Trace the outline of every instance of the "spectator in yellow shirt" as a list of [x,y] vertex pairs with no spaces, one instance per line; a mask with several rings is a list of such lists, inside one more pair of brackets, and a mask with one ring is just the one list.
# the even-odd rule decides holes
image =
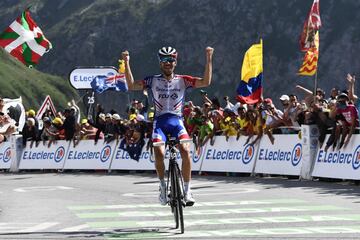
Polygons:
[[226,141],[228,141],[229,137],[232,136],[237,136],[237,131],[235,119],[235,113],[230,109],[226,108],[225,110],[224,108],[224,117],[220,122],[220,127],[223,133],[226,137]]
[[237,141],[241,135],[247,135],[246,130],[246,129],[248,125],[248,121],[246,119],[246,110],[244,106],[239,106],[237,110],[238,114],[238,116],[236,118],[237,136]]

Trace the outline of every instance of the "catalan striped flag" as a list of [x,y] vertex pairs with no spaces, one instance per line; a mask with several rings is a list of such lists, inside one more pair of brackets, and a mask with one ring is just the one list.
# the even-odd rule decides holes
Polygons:
[[298,72],[298,75],[308,76],[312,76],[316,73],[317,69],[318,60],[319,56],[319,32],[317,32],[315,36],[315,47],[312,48],[307,51],[304,57],[303,63]]
[[320,16],[319,4],[320,0],[314,0],[312,6],[303,26],[303,30],[301,34],[299,43],[300,43],[300,50],[306,52],[303,61],[303,63],[298,72],[299,75],[312,76],[316,73],[317,69],[319,54],[319,30],[322,24]]
[[238,94],[237,99],[240,103],[253,104],[261,101],[262,91],[263,66],[263,46],[261,38],[260,43],[252,45],[246,52],[243,61],[241,72],[241,80],[238,86],[237,91]]

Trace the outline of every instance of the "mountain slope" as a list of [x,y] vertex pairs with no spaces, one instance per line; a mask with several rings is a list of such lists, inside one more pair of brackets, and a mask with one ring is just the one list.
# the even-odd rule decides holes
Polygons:
[[20,62],[11,56],[0,47],[0,96],[8,98],[17,98],[22,95],[23,103],[26,108],[30,108],[38,109],[47,95],[50,95],[55,105],[61,110],[65,107],[67,102],[73,98],[77,99],[78,95],[66,80],[60,77],[43,73],[35,69],[29,69]]
[[[171,45],[179,50],[178,72],[202,77],[205,58],[204,50],[207,45],[215,47],[213,84],[206,90],[213,95],[220,97],[227,95],[234,98],[236,87],[239,81],[242,61],[245,51],[262,37],[264,44],[264,95],[276,98],[285,93],[300,93],[295,91],[295,84],[301,84],[309,88],[313,87],[313,77],[299,77],[296,73],[302,62],[303,54],[299,51],[298,41],[303,24],[313,0],[277,0],[273,1],[259,0],[228,0],[224,1],[212,0],[195,1],[191,0],[89,0],[71,1],[31,0],[23,1],[5,0],[0,3],[0,23],[9,22],[18,15],[25,6],[32,4],[32,13],[55,48],[40,61],[39,69],[54,74],[65,76],[76,66],[111,65],[115,66],[122,50],[129,49],[131,56],[131,62],[135,78],[139,79],[159,71],[156,55],[156,50],[162,46]],[[320,2],[320,8],[323,25],[320,31],[320,52],[318,77],[319,85],[328,92],[334,85],[342,89],[346,87],[344,79],[347,72],[357,73],[360,60],[356,55],[360,50],[358,42],[360,38],[360,17],[357,13],[360,9],[360,2],[356,0],[328,0]],[[118,107],[117,103],[127,99],[125,94],[105,93],[99,98],[110,107]],[[138,95],[131,93],[130,98]],[[196,92],[192,96],[199,96]]]

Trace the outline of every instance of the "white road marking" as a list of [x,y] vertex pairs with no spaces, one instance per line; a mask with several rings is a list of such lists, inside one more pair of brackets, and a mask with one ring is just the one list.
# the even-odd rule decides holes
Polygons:
[[[252,200],[230,201],[220,201],[206,202],[202,202],[196,203],[196,207],[207,207],[226,206],[249,205],[259,205],[282,204],[287,204],[304,203],[307,201],[296,199],[268,199],[266,200]],[[85,205],[71,206],[67,207],[71,210],[78,211],[96,210],[107,209],[114,209],[147,208],[163,208],[165,207],[157,203],[155,204],[121,204],[113,205]]]
[[25,232],[37,232],[42,231],[57,225],[60,224],[57,222],[42,222],[44,223],[40,223],[34,226],[29,227],[25,228],[22,227],[22,229],[17,231],[15,231],[20,233]]
[[48,191],[65,190],[71,190],[75,188],[64,186],[37,186],[35,187],[23,187],[14,189],[13,191],[22,193],[26,192],[35,191]]
[[[258,189],[250,188],[234,188],[230,190],[224,189],[192,189],[192,192],[197,195],[203,196],[204,195],[227,195],[242,194],[258,192],[259,191]],[[149,197],[153,198],[154,196],[154,192],[156,191],[152,191],[150,192],[145,192],[127,193],[123,194],[123,196],[128,197]]]
[[86,229],[87,229],[90,227],[86,224],[82,224],[80,225],[71,227],[67,228],[65,228],[58,231],[60,232],[74,232]]

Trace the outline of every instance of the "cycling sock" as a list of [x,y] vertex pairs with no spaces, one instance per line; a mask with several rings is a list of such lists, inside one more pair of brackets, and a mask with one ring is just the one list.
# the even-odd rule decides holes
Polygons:
[[184,182],[184,191],[187,192],[190,190],[190,182]]
[[162,187],[166,187],[166,183],[164,179],[165,178],[161,179],[160,178],[160,183]]

